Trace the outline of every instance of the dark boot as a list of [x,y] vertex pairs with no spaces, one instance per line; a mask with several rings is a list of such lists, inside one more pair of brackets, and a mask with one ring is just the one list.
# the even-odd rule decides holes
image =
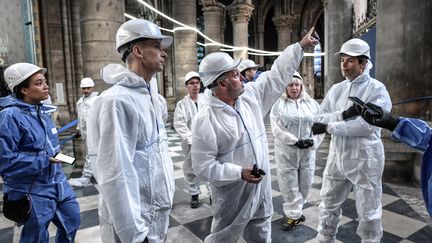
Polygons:
[[289,231],[293,229],[294,227],[299,225],[303,222],[305,221],[305,216],[301,215],[302,216],[298,219],[287,218],[287,222],[283,223],[281,229],[285,231]]
[[200,202],[198,198],[199,195],[198,194],[196,195],[192,195],[191,200],[191,208],[198,208],[200,206]]

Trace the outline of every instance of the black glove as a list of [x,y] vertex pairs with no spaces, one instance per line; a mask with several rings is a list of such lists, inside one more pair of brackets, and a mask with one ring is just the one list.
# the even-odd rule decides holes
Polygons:
[[75,139],[82,137],[81,136],[79,129],[74,136]]
[[313,144],[313,139],[304,139],[306,140],[301,139],[297,141],[294,145],[301,149],[306,149],[313,146],[314,142]]
[[312,132],[314,135],[319,134],[325,133],[326,132],[327,124],[323,123],[313,123],[312,128]]
[[265,171],[257,167],[257,164],[254,164],[253,167],[253,171],[252,169],[251,175],[253,175],[253,176],[258,178],[262,176],[266,175]]
[[342,112],[343,121],[344,120],[345,120],[353,118],[362,114],[362,111],[363,107],[356,103],[352,103],[354,104],[346,110]]
[[399,117],[395,116],[393,116],[387,111],[381,107],[371,103],[366,103],[364,111],[363,109],[362,117],[365,121],[372,125],[387,129],[391,131],[393,131],[396,127],[399,121]]
[[144,241],[141,243],[148,243],[149,242],[147,236]]

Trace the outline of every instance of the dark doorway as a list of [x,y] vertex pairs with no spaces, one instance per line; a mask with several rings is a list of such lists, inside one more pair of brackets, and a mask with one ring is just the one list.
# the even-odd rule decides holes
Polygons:
[[[266,15],[265,19],[265,23],[264,44],[264,49],[268,51],[277,51],[278,45],[277,41],[278,37],[277,32],[272,19],[274,16],[274,7],[270,8]],[[267,71],[270,68],[277,56],[265,56],[264,59],[264,67]]]

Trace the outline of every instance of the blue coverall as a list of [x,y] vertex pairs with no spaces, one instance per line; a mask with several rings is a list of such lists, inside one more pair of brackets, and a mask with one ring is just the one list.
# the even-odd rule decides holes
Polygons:
[[409,146],[424,152],[422,164],[421,169],[421,183],[422,191],[426,207],[430,216],[432,216],[432,145],[432,128],[425,122],[421,120],[412,118],[401,118],[398,124],[395,129],[391,134],[392,138],[405,144]]
[[12,95],[0,99],[0,175],[4,180],[3,192],[8,195],[8,200],[18,200],[29,194],[32,201],[32,207],[30,218],[24,223],[20,241],[24,243],[35,242],[49,242],[48,227],[51,221],[57,226],[56,242],[73,242],[80,223],[80,210],[74,193],[67,180],[60,163],[51,163],[48,157],[53,157],[60,149],[57,131],[47,112],[49,108],[42,104],[32,105],[24,102]]

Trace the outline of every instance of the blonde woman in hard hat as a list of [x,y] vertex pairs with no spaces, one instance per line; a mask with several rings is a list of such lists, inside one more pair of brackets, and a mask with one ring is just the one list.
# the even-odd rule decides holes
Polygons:
[[370,59],[370,49],[368,44],[363,40],[355,38],[344,43],[338,53],[340,57],[340,67],[345,80],[332,86],[325,97],[321,105],[319,114],[312,128],[314,134],[321,134],[327,132],[332,136],[326,166],[324,172],[321,192],[320,215],[317,238],[318,242],[334,242],[342,211],[342,206],[352,189],[355,197],[359,224],[356,231],[363,242],[380,242],[383,232],[381,219],[382,211],[381,199],[382,193],[382,183],[381,179],[385,161],[383,144],[381,140],[381,129],[367,123],[360,116],[361,108],[350,100],[349,97],[356,97],[365,102],[369,102],[380,106],[389,111],[392,107],[390,97],[386,88],[383,84],[369,75],[369,71],[372,66]]
[[312,184],[314,174],[315,162],[315,152],[321,140],[312,135],[311,130],[315,115],[319,112],[319,104],[307,94],[304,88],[302,78],[298,72],[295,72],[294,76],[288,83],[286,90],[273,106],[270,115],[271,125],[274,138],[274,145],[276,166],[279,188],[283,198],[283,210],[286,217],[285,221],[282,226],[282,230],[289,231],[306,220],[303,214],[303,206],[305,202]]
[[192,167],[191,154],[190,155],[192,140],[192,136],[191,127],[192,121],[198,110],[202,108],[206,98],[204,94],[199,93],[201,85],[201,79],[198,73],[190,70],[185,76],[185,82],[188,92],[186,96],[177,103],[174,114],[173,125],[175,129],[182,139],[182,149],[185,157],[183,167],[184,178],[191,196],[191,208],[197,208],[200,206],[199,195],[201,193],[200,186],[200,181]]
[[167,137],[164,121],[165,105],[157,92],[157,83],[152,81],[155,74],[162,71],[167,55],[164,50],[172,44],[172,37],[162,35],[158,26],[150,21],[139,19],[133,19],[122,24],[116,33],[116,48],[128,68],[119,68],[117,72],[111,70],[112,65],[108,65],[101,70],[101,75],[105,81],[113,83],[112,87],[100,94],[90,108],[87,126],[89,154],[94,176],[98,183],[99,197],[99,214],[102,242],[164,242],[169,227],[169,216],[173,203],[173,198],[175,187],[173,165],[168,149]]
[[13,94],[0,99],[0,174],[3,180],[3,191],[5,195],[3,206],[5,216],[22,212],[22,209],[16,209],[12,212],[7,212],[7,203],[17,204],[11,201],[25,201],[26,196],[30,198],[30,213],[28,219],[21,217],[13,219],[17,222],[19,226],[23,226],[20,242],[24,243],[35,242],[49,242],[48,226],[51,222],[57,226],[56,242],[74,242],[74,238],[80,224],[80,211],[74,192],[68,183],[65,175],[62,170],[61,161],[53,158],[60,150],[59,141],[56,128],[49,115],[53,107],[40,102],[48,98],[49,88],[45,77],[46,69],[29,63],[16,63],[7,68],[4,74],[5,80]]
[[235,60],[226,53],[217,52],[207,55],[201,62],[199,68],[199,74],[205,86],[210,89],[213,95],[207,100],[206,104],[197,114],[192,123],[192,158],[193,168],[200,177],[209,182],[213,201],[212,207],[213,217],[210,235],[205,238],[205,242],[213,242],[236,243],[242,236],[247,243],[260,242],[271,242],[271,220],[273,212],[271,189],[271,180],[266,133],[263,119],[270,110],[273,104],[285,89],[299,65],[303,56],[303,49],[317,43],[316,39],[311,36],[312,30],[298,43],[288,46],[276,60],[271,70],[260,75],[257,81],[246,85],[242,81],[238,66],[241,60]]
[[81,178],[73,178],[69,179],[70,185],[76,187],[83,187],[87,186],[92,185],[91,180],[93,173],[91,167],[91,162],[89,159],[86,141],[87,141],[87,120],[88,112],[91,106],[97,97],[99,92],[94,92],[94,82],[91,78],[85,77],[80,81],[80,85],[82,96],[77,102],[76,105],[78,115],[77,136],[81,137],[84,143],[85,151],[85,161]]

